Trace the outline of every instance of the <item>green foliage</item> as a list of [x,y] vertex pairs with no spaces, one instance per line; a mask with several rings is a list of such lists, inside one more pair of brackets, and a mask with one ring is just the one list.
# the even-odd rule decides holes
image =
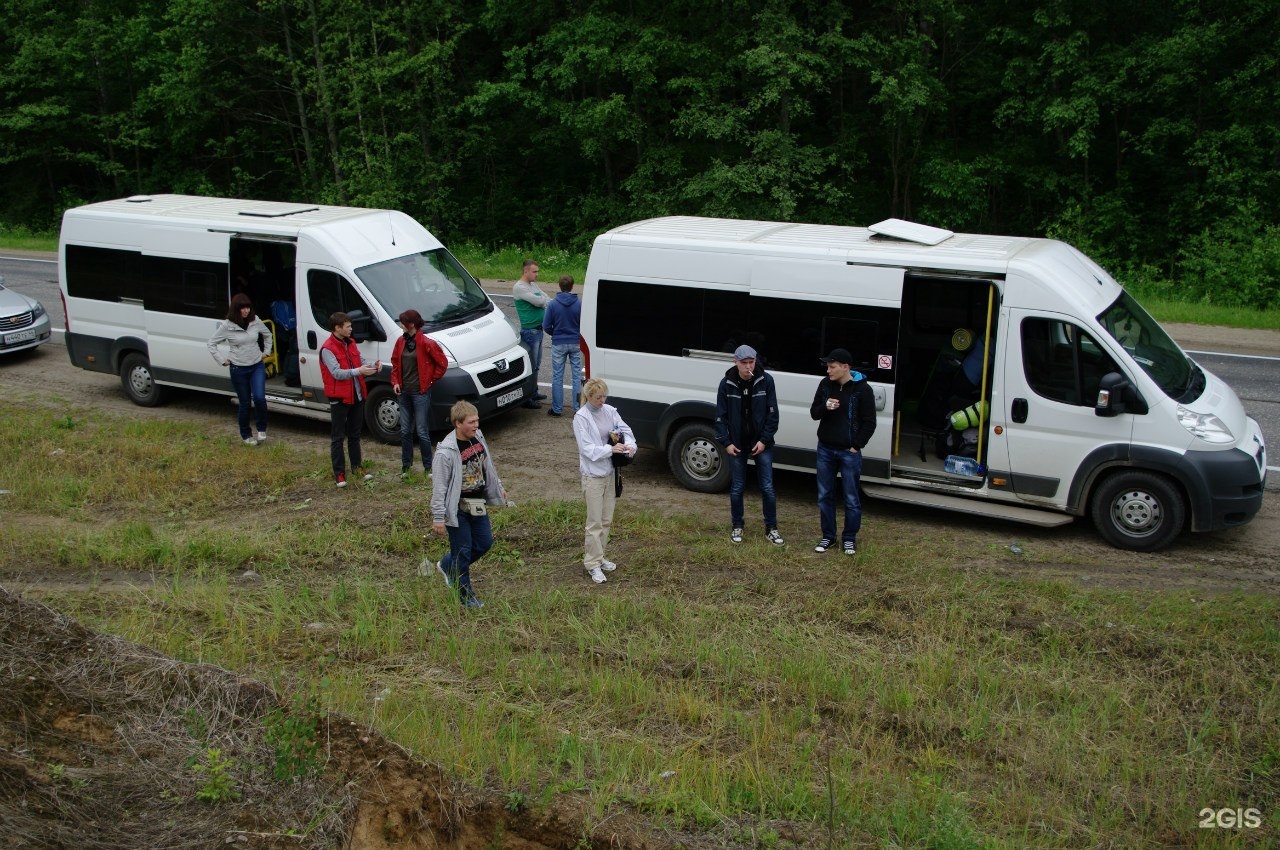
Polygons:
[[1180,284],[1175,294],[1185,301],[1267,310],[1280,309],[1280,224],[1265,225],[1258,204],[1251,201],[1236,213],[1218,221],[1190,239],[1178,258]]
[[275,752],[276,757],[272,772],[276,779],[285,781],[314,775],[320,771],[320,753],[318,735],[320,712],[318,700],[313,696],[307,699],[295,698],[291,710],[273,709],[264,719],[265,728],[264,739]]
[[[1141,0],[1117,8],[1081,0],[1034,4],[924,0],[905,5],[725,0],[712,8],[687,0],[586,3],[420,0],[348,5],[301,0],[221,0],[53,4],[13,0],[0,16],[0,227],[50,233],[68,205],[139,192],[170,191],[402,208],[448,241],[495,245],[557,244],[584,253],[596,233],[629,220],[670,213],[862,224],[895,215],[968,231],[1064,236],[1121,273],[1156,269],[1173,297],[1253,308],[1275,307],[1276,228],[1280,225],[1280,21],[1271,2],[1247,0],[1227,6]],[[513,278],[506,264],[488,276]]]
[[196,793],[196,799],[211,804],[218,804],[238,801],[241,796],[232,773],[236,766],[234,760],[223,757],[220,748],[210,747],[203,752],[203,760],[199,760],[192,764],[192,769],[198,774],[204,777],[204,782]]

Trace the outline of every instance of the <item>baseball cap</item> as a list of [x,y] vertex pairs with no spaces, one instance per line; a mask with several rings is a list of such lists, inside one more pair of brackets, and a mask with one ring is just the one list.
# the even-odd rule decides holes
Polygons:
[[757,359],[757,352],[751,346],[744,344],[736,348],[733,355],[735,361],[740,361],[748,359]]
[[843,348],[836,348],[831,351],[829,355],[819,359],[823,364],[835,362],[847,365],[852,364],[852,358],[849,352]]

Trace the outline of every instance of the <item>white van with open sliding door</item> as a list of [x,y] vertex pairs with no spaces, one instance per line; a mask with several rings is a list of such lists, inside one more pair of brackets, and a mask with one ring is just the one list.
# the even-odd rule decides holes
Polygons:
[[[387,442],[399,442],[399,406],[390,386],[390,361],[401,311],[416,308],[426,321],[424,329],[448,355],[449,369],[432,390],[430,428],[447,429],[449,407],[458,399],[472,400],[483,418],[514,407],[534,393],[536,378],[513,330],[479,284],[430,232],[409,216],[395,211],[156,194],[92,204],[65,211],[59,239],[59,277],[67,314],[66,346],[73,365],[120,376],[125,393],[139,405],[157,405],[168,385],[234,395],[226,369],[218,367],[205,348],[218,320],[225,317],[231,293],[247,292],[259,316],[271,322],[277,353],[268,364],[267,398],[270,409],[327,419],[319,350],[331,332],[327,318],[336,311],[349,314],[364,361],[383,360],[384,372],[370,378],[366,422],[373,435]],[[297,318],[293,335],[271,319],[277,301]]]
[[611,397],[643,444],[665,451],[674,474],[689,488],[712,493],[728,487],[728,471],[713,432],[716,389],[737,344],[750,343],[775,379],[780,410],[774,466],[813,472],[816,453],[815,424],[807,412],[823,370],[818,358],[836,347],[848,349],[874,389],[879,425],[864,453],[863,489],[873,496],[1044,525],[1059,525],[1088,514],[1109,543],[1146,552],[1169,544],[1184,529],[1206,531],[1246,524],[1261,507],[1267,456],[1263,436],[1230,387],[1188,358],[1153,319],[1103,269],[1068,244],[1045,239],[960,234],[892,219],[867,228],[679,217],[629,223],[600,235],[594,243],[585,280],[582,331],[590,373],[608,380]]

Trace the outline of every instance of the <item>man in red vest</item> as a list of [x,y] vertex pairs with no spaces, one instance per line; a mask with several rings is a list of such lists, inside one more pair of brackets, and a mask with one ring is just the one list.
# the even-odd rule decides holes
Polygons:
[[345,436],[354,475],[367,481],[374,476],[363,472],[360,439],[363,422],[363,409],[367,391],[364,378],[378,373],[381,369],[381,360],[371,364],[363,364],[358,346],[352,338],[353,327],[349,316],[342,312],[335,312],[329,318],[332,334],[321,347],[322,375],[325,395],[329,399],[331,422],[331,458],[336,484],[340,488],[346,486],[346,473],[342,443]]

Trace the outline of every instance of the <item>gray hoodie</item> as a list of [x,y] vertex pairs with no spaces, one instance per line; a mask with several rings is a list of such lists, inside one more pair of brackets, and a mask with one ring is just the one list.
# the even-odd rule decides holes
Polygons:
[[[432,483],[431,509],[433,522],[443,521],[447,526],[457,527],[458,523],[457,511],[461,498],[462,468],[461,456],[456,430],[450,432],[437,444],[432,463]],[[485,502],[490,505],[506,505],[503,495],[504,489],[494,464],[491,449],[478,429],[474,438],[483,444],[485,449]]]
[[[270,354],[273,348],[274,341],[271,333],[263,322],[256,317],[243,329],[233,321],[221,320],[207,345],[208,350],[218,365],[222,365],[224,360],[229,360],[231,364],[238,366],[251,366],[261,361],[265,354]],[[226,344],[229,348],[229,354],[223,354],[219,349],[219,344]],[[265,353],[259,345],[259,338],[266,338]]]

